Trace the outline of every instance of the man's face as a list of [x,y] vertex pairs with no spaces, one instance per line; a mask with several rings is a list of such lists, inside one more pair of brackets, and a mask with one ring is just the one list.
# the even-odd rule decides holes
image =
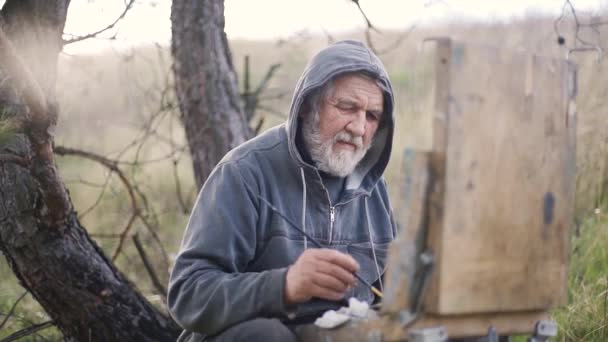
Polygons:
[[383,110],[383,95],[381,90],[374,80],[355,74],[347,74],[334,79],[334,88],[321,101],[318,117],[306,118],[303,127],[304,139],[311,156],[321,170],[342,177],[350,174],[365,155],[377,130]]

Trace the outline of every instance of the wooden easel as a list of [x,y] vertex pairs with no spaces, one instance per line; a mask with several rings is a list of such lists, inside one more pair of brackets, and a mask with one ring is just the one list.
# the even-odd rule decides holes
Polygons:
[[434,40],[434,102],[432,112],[433,147],[431,151],[406,152],[404,159],[405,184],[401,188],[400,208],[395,211],[401,230],[390,251],[384,299],[378,318],[355,322],[334,330],[302,329],[300,336],[304,340],[357,341],[361,340],[394,341],[401,340],[440,341],[447,336],[454,338],[494,335],[533,334],[540,340],[554,332],[555,327],[549,319],[548,311],[565,302],[570,232],[574,209],[576,116],[574,104],[576,77],[574,66],[566,61],[484,47],[468,46],[442,38]]

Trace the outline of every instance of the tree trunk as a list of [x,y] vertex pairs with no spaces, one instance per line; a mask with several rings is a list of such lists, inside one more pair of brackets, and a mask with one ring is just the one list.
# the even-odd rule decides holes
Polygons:
[[[23,286],[35,297],[69,341],[174,341],[180,330],[171,319],[164,316],[144,299],[106,257],[81,225],[65,188],[57,173],[52,153],[52,131],[55,121],[54,93],[57,56],[61,48],[61,34],[64,26],[69,0],[7,0],[0,13],[3,19],[2,27],[16,47],[16,52],[31,70],[29,83],[27,73],[12,67],[20,65],[10,58],[10,45],[2,34],[0,48],[0,121],[4,126],[0,126],[0,249]],[[8,121],[12,123],[10,132],[2,129]]]
[[199,189],[214,167],[229,150],[244,142],[253,135],[246,121],[238,89],[238,85],[224,28],[224,0],[195,1],[191,0],[174,0],[172,4],[172,52],[174,59],[174,71],[177,95],[182,115],[181,119],[184,126],[193,164],[196,183]]

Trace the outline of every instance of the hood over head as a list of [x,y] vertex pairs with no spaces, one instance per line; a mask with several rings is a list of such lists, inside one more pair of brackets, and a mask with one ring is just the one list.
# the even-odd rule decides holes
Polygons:
[[330,80],[342,74],[357,72],[362,72],[378,80],[380,84],[384,99],[383,117],[368,152],[355,169],[351,175],[347,176],[345,188],[349,190],[362,190],[366,192],[370,192],[382,175],[389,161],[392,145],[394,126],[394,101],[392,87],[387,73],[382,63],[377,56],[360,42],[352,40],[345,40],[333,44],[325,48],[315,55],[306,67],[297,84],[294,92],[287,124],[289,150],[291,157],[295,159],[299,166],[305,168],[314,168],[303,159],[296,145],[296,136],[300,122],[298,117],[307,98],[318,90]]

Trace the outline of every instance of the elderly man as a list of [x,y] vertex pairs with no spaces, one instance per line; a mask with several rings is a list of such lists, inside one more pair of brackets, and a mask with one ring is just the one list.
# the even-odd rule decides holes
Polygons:
[[[168,302],[172,315],[185,330],[179,341],[288,341],[296,339],[289,327],[312,320],[328,309],[337,308],[343,299],[353,297],[371,304],[375,298],[370,289],[353,277],[355,272],[367,281],[380,286],[386,263],[388,243],[394,239],[395,229],[385,183],[382,177],[390,156],[394,126],[392,89],[388,76],[380,60],[360,42],[342,41],[325,48],[312,59],[297,84],[287,123],[274,128],[230,151],[215,168],[202,188],[190,218],[170,280]],[[288,217],[325,248],[317,248],[297,229],[291,226],[281,215]]]

